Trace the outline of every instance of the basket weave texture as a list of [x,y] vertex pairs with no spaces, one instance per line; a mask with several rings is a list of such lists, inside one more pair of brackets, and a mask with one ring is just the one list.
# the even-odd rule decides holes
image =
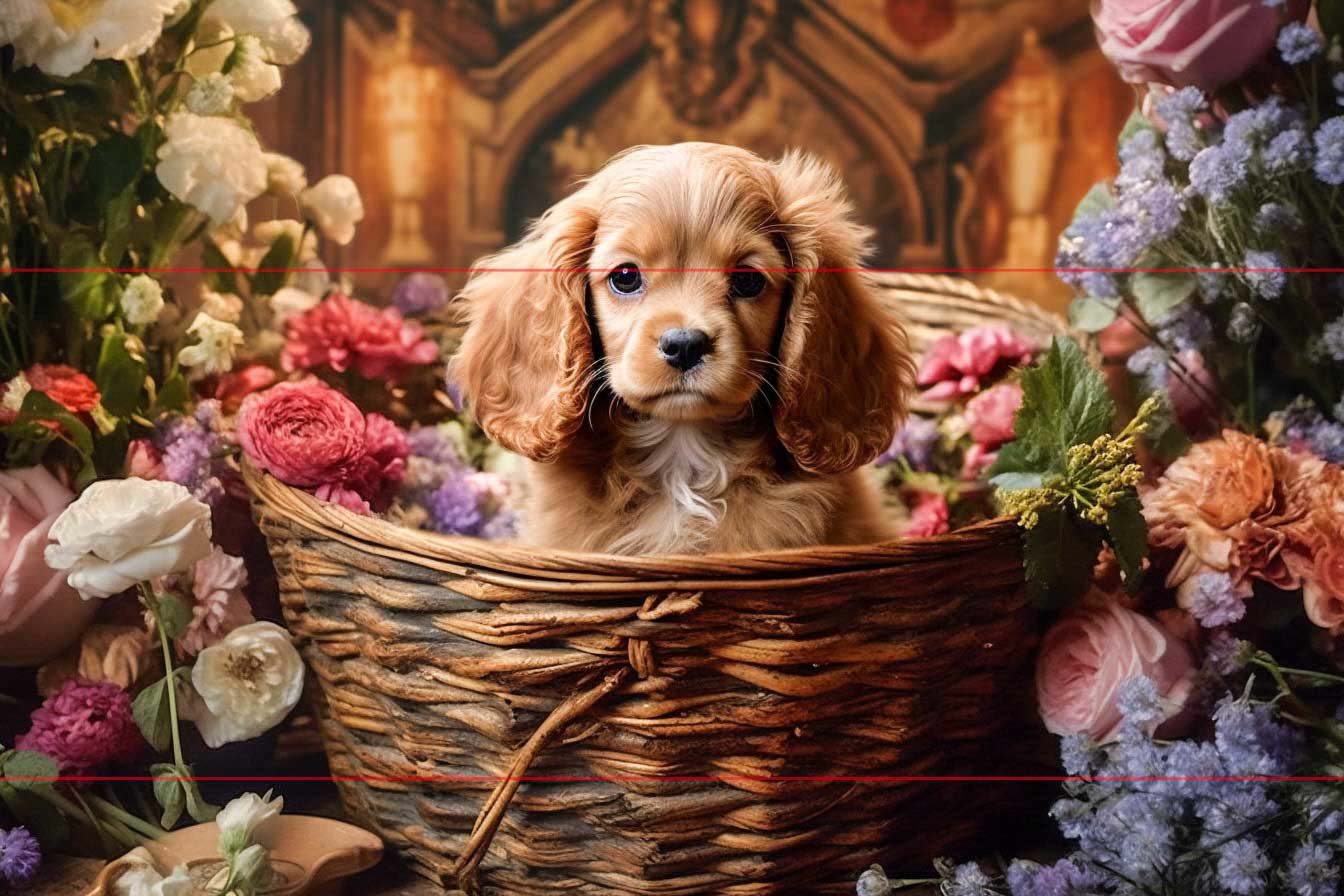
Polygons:
[[[872,861],[916,866],[964,842],[1003,799],[1003,789],[919,778],[1004,773],[1007,750],[1023,723],[1034,625],[1023,594],[1019,535],[1005,519],[933,538],[858,547],[827,547],[754,555],[620,557],[547,551],[409,530],[329,505],[247,467],[254,508],[278,570],[284,614],[320,687],[315,697],[323,741],[347,811],[449,889],[501,894],[713,894],[852,893],[856,876]],[[1060,322],[1032,308],[949,278],[887,274],[879,278],[920,347],[941,333],[997,319],[1042,338],[1063,330]]]

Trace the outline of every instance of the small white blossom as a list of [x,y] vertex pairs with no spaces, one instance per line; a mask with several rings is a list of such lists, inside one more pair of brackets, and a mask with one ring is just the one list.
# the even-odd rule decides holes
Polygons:
[[295,63],[308,48],[311,39],[307,30],[297,18],[297,8],[291,0],[214,0],[205,10],[206,22],[225,28],[236,34],[254,36],[259,40],[269,62],[284,65]]
[[364,208],[357,186],[351,178],[343,175],[329,175],[302,193],[300,199],[302,206],[312,218],[324,235],[341,245],[348,245],[354,237],[355,225],[364,218]]
[[252,844],[261,826],[280,815],[284,806],[283,796],[272,796],[272,791],[268,791],[263,797],[252,793],[245,793],[231,801],[219,811],[215,820],[219,833],[218,848],[222,856],[228,857],[239,853]]
[[258,223],[252,230],[252,236],[256,241],[269,247],[282,236],[286,236],[295,248],[297,261],[304,262],[317,257],[318,241],[317,233],[311,230],[306,231],[303,222],[291,219],[277,219]]
[[297,704],[303,689],[304,664],[285,630],[271,622],[256,622],[233,630],[220,642],[201,651],[192,669],[192,682],[204,705],[192,716],[206,744],[212,748],[257,737],[279,724]]
[[219,72],[213,72],[197,79],[189,90],[184,101],[186,108],[194,114],[205,116],[222,115],[231,109],[234,96],[234,88],[229,78]]
[[136,326],[152,324],[159,319],[164,307],[163,291],[159,283],[148,275],[140,274],[132,278],[123,291],[120,300],[120,305],[127,322]]
[[5,384],[3,396],[0,396],[0,409],[4,410],[7,415],[12,413],[16,415],[21,412],[23,402],[31,391],[31,386],[24,373],[21,372]]
[[201,116],[186,112],[177,112],[169,117],[165,126],[166,143],[159,148],[156,172],[159,180],[174,196],[208,215],[216,225],[222,225],[234,218],[240,207],[263,193],[266,187],[266,164],[256,137],[231,119],[215,116]]
[[232,324],[236,324],[241,318],[244,305],[241,298],[231,293],[219,293],[202,286],[200,311],[219,321]]
[[191,878],[185,865],[177,865],[166,879],[156,868],[146,863],[135,865],[120,874],[113,883],[111,893],[115,896],[191,896],[195,889]]
[[274,95],[281,88],[281,76],[279,68],[266,60],[265,52],[258,38],[250,35],[244,35],[236,39],[237,48],[233,66],[227,74],[234,94],[241,102],[248,103],[260,101]]
[[196,344],[184,347],[178,352],[178,362],[185,367],[191,368],[199,375],[223,374],[232,369],[236,349],[243,345],[244,339],[242,331],[234,324],[216,319],[204,312],[199,312],[186,332],[199,340]]
[[270,301],[273,317],[273,323],[278,328],[282,328],[288,320],[310,310],[321,302],[318,296],[295,287],[284,287],[271,296]]
[[283,154],[271,152],[264,153],[267,166],[268,184],[268,193],[284,196],[297,196],[308,186],[304,168],[299,162]]

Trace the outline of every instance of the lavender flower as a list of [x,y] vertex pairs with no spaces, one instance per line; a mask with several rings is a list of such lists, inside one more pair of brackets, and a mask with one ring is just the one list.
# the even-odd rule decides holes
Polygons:
[[1251,645],[1224,631],[1216,631],[1209,637],[1205,650],[1205,666],[1219,676],[1231,676],[1242,670],[1249,661],[1252,650]]
[[1195,579],[1195,586],[1190,597],[1190,612],[1201,625],[1207,628],[1218,628],[1238,621],[1244,617],[1246,610],[1244,601],[1237,593],[1235,584],[1227,574],[1215,572],[1204,572]]
[[[1196,274],[1198,294],[1205,305],[1213,304],[1222,297],[1228,275],[1213,271],[1202,271]],[[1217,262],[1212,267],[1221,267]]]
[[1168,151],[1172,157],[1180,161],[1189,162],[1204,148],[1204,142],[1198,129],[1187,121],[1178,121],[1171,124],[1167,131],[1165,140]]
[[1225,697],[1217,706],[1213,716],[1215,724],[1215,744],[1230,773],[1236,775],[1285,775],[1291,773],[1298,761],[1301,744],[1299,732],[1275,720],[1271,707]]
[[1149,185],[1164,178],[1165,159],[1156,134],[1153,130],[1143,127],[1121,145],[1119,152],[1121,163],[1120,170],[1115,179],[1115,187],[1122,192],[1126,192]]
[[952,877],[943,883],[942,890],[944,896],[995,896],[990,880],[977,863],[970,862],[958,866],[953,870]]
[[1153,390],[1164,388],[1169,377],[1168,356],[1164,350],[1156,346],[1145,346],[1132,354],[1126,361],[1128,371],[1144,380],[1146,385]]
[[1234,306],[1230,314],[1227,332],[1228,338],[1239,344],[1251,344],[1257,340],[1261,331],[1261,324],[1259,318],[1254,309],[1249,303],[1241,302]]
[[1336,186],[1344,183],[1344,116],[1338,116],[1324,121],[1317,129],[1314,136],[1315,158],[1313,169],[1318,179],[1325,183]]
[[1226,144],[1205,147],[1190,161],[1189,172],[1191,188],[1194,192],[1205,197],[1213,205],[1222,205],[1230,201],[1233,192],[1244,183],[1247,173],[1246,154],[1231,151],[1231,147]]
[[1282,257],[1277,252],[1260,250],[1248,250],[1245,255],[1244,265],[1247,270],[1243,273],[1247,283],[1256,294],[1268,300],[1276,299],[1282,294],[1288,278],[1282,269],[1286,266]]
[[1217,867],[1218,882],[1221,886],[1237,896],[1257,896],[1264,891],[1266,882],[1265,872],[1271,867],[1269,859],[1255,842],[1247,839],[1238,839],[1225,844],[1220,851]]
[[1300,22],[1291,22],[1278,33],[1277,47],[1282,58],[1291,65],[1304,63],[1316,56],[1324,45],[1323,36],[1314,29]]
[[400,281],[393,292],[392,299],[395,306],[405,315],[418,315],[437,310],[447,304],[450,294],[447,282],[440,275],[424,272],[415,272]]
[[1302,219],[1296,208],[1290,205],[1276,202],[1268,202],[1261,206],[1255,217],[1254,226],[1261,236],[1278,237],[1283,236],[1285,231],[1294,231],[1302,227]]
[[912,415],[897,432],[889,448],[874,462],[878,465],[886,464],[902,457],[916,471],[926,472],[932,469],[932,457],[933,451],[939,440],[938,424],[933,419]]
[[1061,763],[1067,775],[1083,777],[1092,775],[1097,767],[1101,758],[1095,743],[1084,734],[1070,734],[1062,737],[1060,741],[1060,749]]
[[1294,853],[1286,873],[1287,883],[1298,896],[1335,896],[1339,891],[1339,869],[1332,860],[1331,851],[1321,844],[1307,843],[1301,845]]
[[1207,109],[1207,102],[1202,91],[1198,87],[1187,86],[1167,94],[1156,102],[1154,109],[1159,117],[1169,126],[1179,121],[1189,122],[1194,115]]
[[461,476],[449,479],[429,495],[427,503],[432,529],[443,534],[479,535],[484,521],[479,505],[479,499],[474,489]]
[[1294,126],[1271,137],[1261,153],[1261,161],[1266,170],[1272,174],[1279,175],[1302,170],[1311,163],[1311,141],[1305,129],[1299,126]]
[[29,883],[35,879],[41,860],[41,849],[37,840],[24,826],[17,826],[7,831],[0,831],[0,877],[12,887],[16,888]]
[[1074,896],[1099,890],[1104,878],[1095,869],[1080,863],[1077,859],[1067,858],[1048,866],[1043,866],[1033,862],[1016,861],[1008,868],[1007,881],[1012,896]]
[[1317,423],[1305,431],[1305,441],[1310,451],[1321,459],[1334,464],[1344,464],[1344,424],[1322,419]]
[[1325,325],[1320,337],[1320,345],[1323,352],[1332,360],[1336,362],[1344,362],[1344,314]]
[[189,417],[175,417],[160,425],[156,437],[166,477],[190,490],[197,499],[212,505],[225,493],[220,474],[220,464],[226,448],[222,438],[210,429],[217,424],[217,409],[203,408],[200,415]]
[[422,457],[441,464],[453,465],[460,468],[464,465],[460,441],[452,437],[442,426],[419,426],[410,430],[407,436],[411,456]]
[[1140,728],[1145,727],[1161,720],[1163,716],[1162,700],[1154,682],[1146,676],[1136,676],[1123,682],[1117,692],[1116,707],[1127,722]]
[[1213,337],[1213,327],[1207,316],[1193,308],[1187,306],[1174,311],[1163,318],[1158,324],[1160,337],[1179,351],[1198,350],[1207,346]]

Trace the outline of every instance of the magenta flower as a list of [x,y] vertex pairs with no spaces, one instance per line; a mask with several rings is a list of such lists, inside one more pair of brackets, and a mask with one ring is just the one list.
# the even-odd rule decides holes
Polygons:
[[1038,348],[1002,323],[977,327],[941,338],[930,347],[919,370],[917,381],[919,385],[928,387],[922,396],[927,399],[944,400],[975,393],[981,389],[982,381],[994,373],[1029,363]]
[[286,342],[280,359],[285,371],[314,370],[327,367],[339,373],[354,368],[361,376],[371,379],[394,379],[410,367],[432,363],[439,357],[438,345],[423,337],[423,328],[417,323],[405,320],[396,308],[380,309],[335,292],[317,306],[289,320],[286,324]]
[[65,683],[58,692],[44,702],[31,716],[32,728],[16,740],[17,749],[43,753],[56,762],[63,773],[84,774],[107,763],[131,761],[141,754],[146,745],[132,716],[130,695],[112,682],[75,678]]

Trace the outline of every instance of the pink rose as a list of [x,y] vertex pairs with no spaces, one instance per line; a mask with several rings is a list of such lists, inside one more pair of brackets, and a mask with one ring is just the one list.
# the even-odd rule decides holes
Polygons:
[[1100,0],[1094,3],[1093,16],[1102,52],[1116,65],[1123,79],[1136,83],[1155,82],[1177,86],[1195,86],[1210,93],[1245,74],[1265,56],[1274,43],[1279,24],[1277,11],[1259,0]]
[[318,305],[286,322],[286,342],[280,359],[285,371],[314,370],[327,367],[339,373],[354,368],[362,376],[372,379],[394,378],[408,367],[431,363],[437,359],[439,352],[436,343],[423,338],[423,329],[418,323],[406,321],[395,307],[380,309],[338,293],[333,293]]
[[988,448],[994,448],[1014,438],[1014,418],[1023,401],[1023,391],[1021,385],[1015,382],[1008,382],[996,386],[974,397],[967,403],[964,414],[970,436],[975,442]]
[[139,438],[131,441],[128,446],[125,462],[126,476],[151,480],[161,480],[166,478],[161,455],[150,439]]
[[910,520],[905,532],[907,537],[926,537],[946,533],[949,529],[949,508],[945,499],[941,494],[927,493],[920,497],[910,515]]
[[929,347],[918,373],[918,384],[929,388],[922,394],[925,399],[945,400],[975,393],[981,388],[981,380],[998,371],[1029,363],[1037,348],[1005,325],[995,324],[975,327],[958,334],[944,336]]
[[294,383],[283,383],[244,400],[238,419],[238,440],[246,456],[255,464],[289,485],[311,488],[343,482],[349,478],[365,455],[365,417],[348,397],[315,379]]
[[964,481],[970,482],[981,479],[997,459],[998,451],[989,449],[979,443],[974,443],[965,451],[960,477]]
[[73,493],[42,466],[0,471],[0,650],[0,666],[38,665],[53,658],[77,641],[98,608],[98,601],[83,601],[68,583],[65,572],[56,572],[47,565],[44,554],[52,524],[74,498]]
[[1122,719],[1116,703],[1118,688],[1131,678],[1145,676],[1153,681],[1164,702],[1164,718],[1176,720],[1191,692],[1196,670],[1193,656],[1186,644],[1157,622],[1112,602],[1081,607],[1062,618],[1045,636],[1038,658],[1036,676],[1039,711],[1048,730],[1056,734],[1086,734],[1099,741],[1111,740],[1118,732]]

